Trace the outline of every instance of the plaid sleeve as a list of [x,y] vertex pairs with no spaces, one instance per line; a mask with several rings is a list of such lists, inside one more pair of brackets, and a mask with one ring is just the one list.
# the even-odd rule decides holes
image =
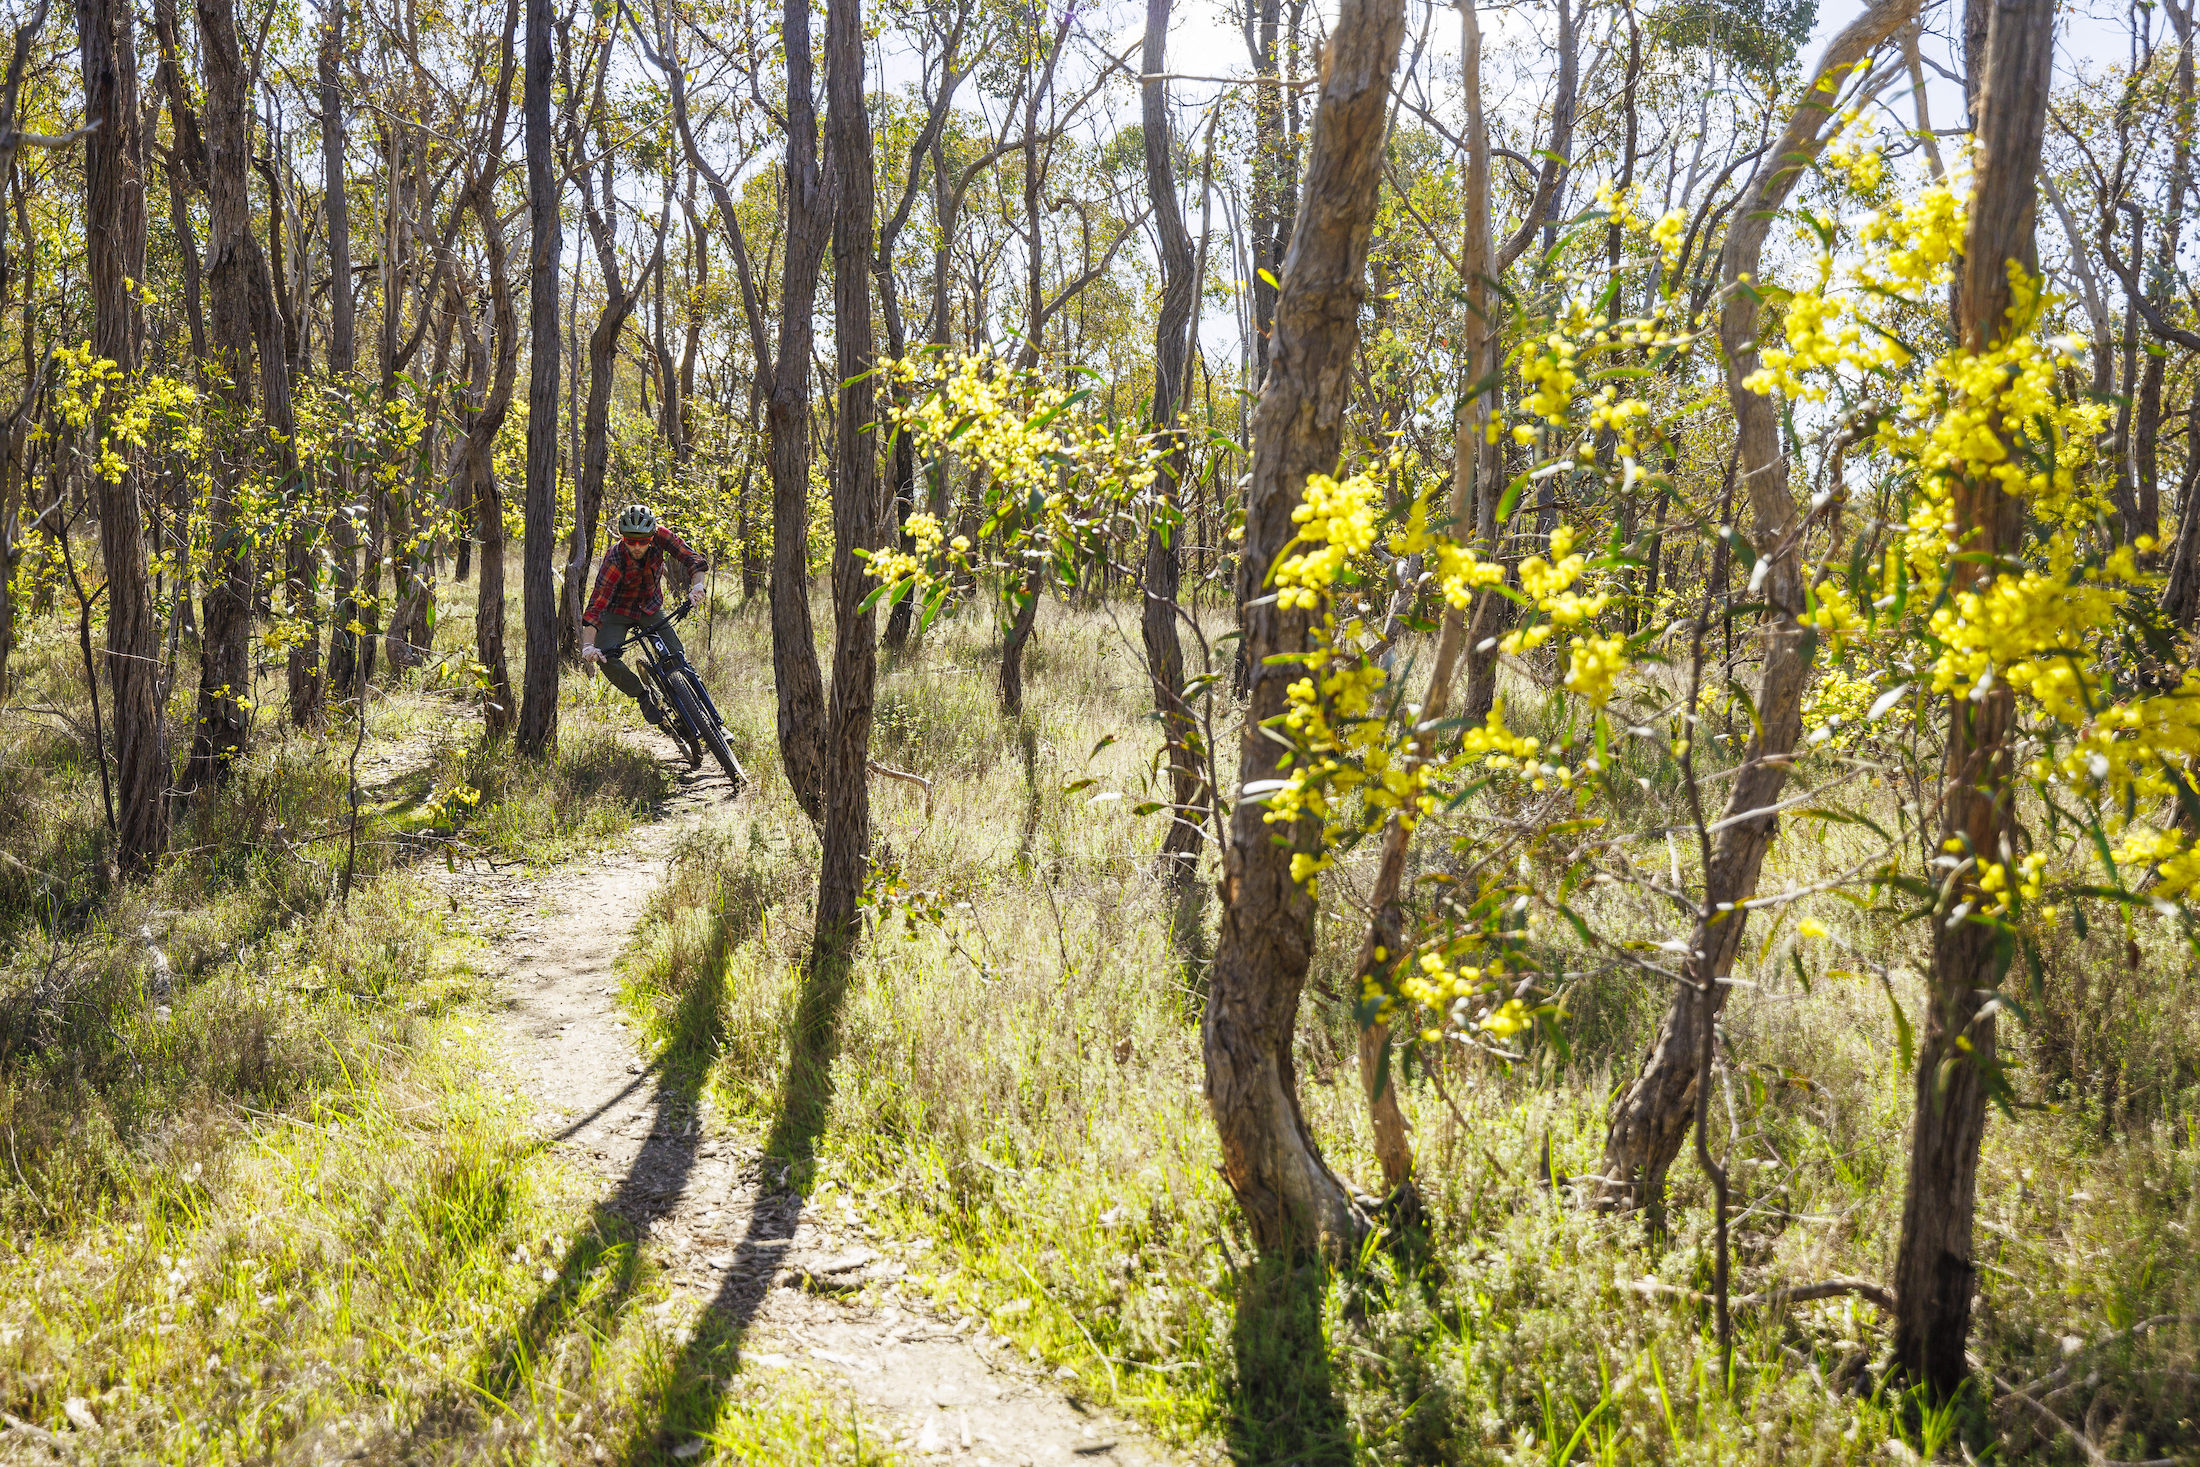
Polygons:
[[702,575],[709,569],[708,559],[693,549],[676,534],[668,528],[660,526],[657,532],[658,544],[670,555],[686,567],[691,575]]
[[623,557],[614,552],[606,554],[602,561],[591,597],[582,614],[581,621],[584,626],[596,626],[621,578],[619,563]]

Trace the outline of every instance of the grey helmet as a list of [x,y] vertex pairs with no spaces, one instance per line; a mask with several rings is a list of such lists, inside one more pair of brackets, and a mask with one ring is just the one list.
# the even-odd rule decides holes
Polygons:
[[620,514],[616,522],[616,531],[620,536],[653,534],[657,527],[657,518],[645,504],[635,503],[626,507]]

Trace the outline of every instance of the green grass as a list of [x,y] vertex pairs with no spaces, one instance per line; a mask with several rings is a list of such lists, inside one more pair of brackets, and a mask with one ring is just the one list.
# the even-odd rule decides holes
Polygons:
[[[939,781],[931,821],[914,791],[874,780],[874,831],[908,890],[881,908],[842,1010],[830,1105],[810,1182],[824,1206],[845,1198],[917,1252],[917,1284],[1175,1442],[1253,1462],[1869,1462],[1955,1438],[2007,1460],[2078,1461],[2077,1453],[2008,1400],[1931,1416],[1884,1385],[1887,1331],[1868,1305],[1845,1298],[1738,1315],[1735,1378],[1722,1384],[1707,1310],[1684,1295],[1710,1286],[1707,1189],[1688,1154],[1674,1168],[1672,1238],[1660,1247],[1543,1179],[1545,1146],[1559,1179],[1597,1168],[1609,1096],[1633,1069],[1667,995],[1606,970],[1568,992],[1570,1060],[1543,1049],[1510,1070],[1460,1052],[1440,1059],[1448,1105],[1421,1064],[1402,1081],[1429,1210],[1424,1232],[1375,1245],[1358,1269],[1290,1274],[1256,1262],[1222,1181],[1200,1084],[1198,1013],[1212,911],[1179,909],[1151,877],[1158,828],[1136,818],[1154,740],[1136,664],[1105,616],[1048,606],[1027,718],[1010,726],[995,712],[984,615],[949,621],[916,653],[882,667],[878,758]],[[2162,934],[2136,929],[2145,960],[2104,981],[2103,959],[2127,959],[2124,935],[2100,933],[2052,954],[2035,1025],[2005,1024],[2040,1108],[1992,1121],[1978,1194],[1984,1291],[1974,1338],[1985,1365],[2011,1383],[2046,1377],[2081,1347],[2088,1368],[2054,1404],[2121,1456],[2155,1455],[2200,1444],[2190,1322],[2095,1350],[2087,1344],[2152,1316],[2200,1309],[2200,1121],[2193,1068],[2200,1028],[2176,1009],[2178,959]],[[1899,1223],[1911,1094],[1880,985],[1831,976],[1839,949],[1795,938],[1797,915],[1817,915],[1841,940],[1920,971],[1919,937],[1819,898],[1754,928],[1728,1023],[1737,1068],[1714,1102],[1714,1143],[1734,1158],[1736,1293],[1839,1275],[1887,1278]],[[766,685],[731,710],[766,785],[736,825],[699,834],[679,852],[646,917],[627,996],[677,1062],[704,1071],[720,1112],[757,1137],[778,1133],[814,882],[815,842],[777,777]],[[1342,983],[1360,933],[1349,908],[1326,908],[1298,1046],[1303,1103],[1331,1161],[1349,1177],[1376,1178]],[[1792,820],[1767,869],[1765,889],[1812,879],[1860,851],[1843,828]],[[713,685],[736,690],[765,655],[760,615],[721,627]],[[1595,915],[1612,929],[1659,932],[1662,915],[1607,887]],[[2129,1077],[2103,1112],[2098,1075],[2113,1062]],[[1537,701],[1519,688],[1516,725],[1536,732]],[[1635,753],[1657,790],[1673,773]]]
[[[995,712],[996,632],[979,609],[882,666],[875,757],[936,782],[931,817],[919,790],[873,782],[875,850],[894,873],[840,1005],[824,1130],[785,1129],[818,848],[779,771],[762,605],[690,625],[757,790],[685,841],[643,915],[625,1001],[732,1128],[804,1151],[794,1172],[819,1208],[859,1215],[912,1260],[911,1287],[1006,1337],[1078,1394],[1130,1413],[1196,1457],[1268,1463],[1881,1462],[1924,1451],[2056,1463],[2080,1458],[2007,1398],[1928,1414],[1884,1386],[1885,1326],[1849,1299],[1739,1314],[1734,1377],[1724,1382],[1700,1291],[1711,1276],[1704,1185],[1686,1156],[1675,1169],[1669,1241],[1578,1206],[1563,1178],[1596,1168],[1610,1095],[1631,1071],[1667,995],[1593,968],[1567,992],[1569,1058],[1539,1047],[1523,1065],[1417,1053],[1399,1073],[1427,1202],[1425,1229],[1377,1242],[1348,1270],[1259,1263],[1218,1174],[1197,1030],[1215,914],[1204,890],[1179,903],[1153,879],[1152,722],[1136,661],[1106,612],[1048,605],[1033,655],[1029,713],[1012,725]],[[446,666],[412,674],[370,708],[361,874],[347,910],[337,899],[349,740],[267,728],[220,803],[185,815],[174,857],[150,883],[119,887],[100,871],[104,826],[59,637],[38,626],[17,665],[55,716],[10,713],[0,780],[0,1124],[10,1147],[0,1202],[0,1410],[59,1433],[80,1401],[111,1460],[250,1461],[366,1453],[371,1460],[872,1462],[885,1455],[822,1377],[736,1367],[733,1338],[669,1301],[646,1256],[580,1177],[534,1147],[530,1118],[489,1060],[478,947],[413,869],[462,848],[537,865],[613,841],[666,794],[663,771],[614,737],[634,716],[599,680],[569,682],[559,759],[537,768],[482,745]],[[2200,1031],[2177,952],[2145,917],[2051,941],[2029,1021],[2004,1024],[2030,1110],[1991,1122],[1979,1183],[1981,1294],[1973,1347],[1994,1375],[2039,1387],[2116,1457],[2165,1456],[2200,1444],[2193,1316],[2200,1308]],[[1921,937],[1827,898],[1754,925],[1727,1025],[1735,1067],[1713,1099],[1714,1142],[1734,1159],[1736,1292],[1839,1275],[1886,1278],[1898,1225],[1911,1091],[1879,984],[1837,976],[1850,950],[1898,965],[1896,996],[1915,1006]],[[1377,1177],[1343,1001],[1358,922],[1334,894],[1364,876],[1356,855],[1333,880],[1297,1044],[1302,1099],[1329,1158],[1349,1178]],[[1857,856],[1854,830],[1788,820],[1764,883],[1804,882]],[[1665,918],[1622,887],[1583,897],[1604,928],[1658,934]],[[1671,794],[1671,768],[1630,746],[1648,820]],[[1514,687],[1516,726],[1547,735],[1531,690]],[[438,628],[454,655],[471,632],[457,605]],[[1833,940],[1796,939],[1807,912]]]
[[[670,792],[663,765],[615,736],[632,715],[585,682],[570,689],[557,756],[533,766],[478,738],[478,715],[429,666],[380,691],[369,704],[358,869],[348,904],[341,897],[353,725],[301,736],[268,719],[218,799],[182,810],[173,853],[150,881],[120,885],[104,870],[105,826],[65,642],[37,624],[14,669],[25,680],[0,763],[0,1096],[0,1409],[103,1460],[207,1463],[329,1459],[653,1462],[702,1433],[736,1458],[876,1462],[839,1394],[815,1377],[733,1378],[730,1351],[704,1354],[724,1368],[698,1380],[686,1320],[624,1224],[596,1209],[593,1181],[539,1149],[531,1109],[498,1072],[478,939],[416,873],[420,861],[483,855],[540,864],[615,843]],[[438,630],[455,652],[471,627],[447,616]],[[437,799],[461,783],[480,793],[475,804]],[[187,727],[188,691],[179,691],[170,718]]]

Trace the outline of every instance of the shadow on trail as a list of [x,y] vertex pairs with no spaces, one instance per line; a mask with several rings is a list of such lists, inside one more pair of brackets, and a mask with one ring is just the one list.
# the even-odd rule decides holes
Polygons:
[[1328,1270],[1318,1261],[1291,1262],[1261,1258],[1236,1272],[1236,1310],[1233,1331],[1236,1389],[1225,1421],[1230,1460],[1276,1467],[1327,1467],[1353,1460],[1351,1424],[1332,1382],[1324,1315]]
[[618,1460],[630,1466],[672,1460],[671,1451],[688,1437],[708,1433],[719,1418],[726,1383],[739,1368],[741,1343],[771,1289],[779,1265],[787,1259],[814,1178],[816,1149],[828,1121],[832,1098],[832,1067],[853,963],[844,959],[806,963],[798,995],[776,1117],[765,1146],[757,1196],[731,1268],[695,1326],[695,1332],[668,1369],[653,1419],[639,1425]]
[[[675,1044],[628,1087],[541,1144],[546,1147],[571,1138],[655,1076],[647,1137],[624,1177],[594,1209],[550,1279],[518,1323],[486,1354],[475,1376],[475,1388],[484,1398],[509,1405],[516,1396],[533,1392],[536,1363],[556,1338],[578,1327],[605,1339],[617,1331],[621,1314],[646,1279],[641,1247],[654,1224],[677,1209],[695,1169],[701,1137],[699,1100],[709,1068],[690,1045]],[[683,994],[675,1022],[676,1035],[716,1035],[722,1010],[724,963],[712,962],[704,970],[711,976]]]

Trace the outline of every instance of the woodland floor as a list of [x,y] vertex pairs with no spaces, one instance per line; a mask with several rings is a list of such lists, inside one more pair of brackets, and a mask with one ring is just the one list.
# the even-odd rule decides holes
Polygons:
[[[1055,1389],[1053,1380],[973,1317],[943,1315],[899,1284],[908,1269],[853,1206],[815,1206],[753,1140],[725,1136],[711,1126],[696,1085],[678,1066],[646,1056],[621,1008],[617,968],[645,896],[664,878],[668,851],[681,836],[737,810],[742,799],[707,765],[685,773],[657,819],[637,828],[623,850],[543,868],[477,863],[429,877],[488,943],[504,1062],[538,1106],[535,1128],[560,1157],[590,1174],[601,1189],[599,1207],[644,1239],[644,1256],[670,1294],[655,1309],[677,1332],[735,1334],[741,1369],[807,1373],[829,1392],[854,1401],[877,1436],[905,1453],[1025,1467],[1110,1461],[1140,1467],[1172,1460],[1134,1428]],[[652,752],[677,762],[670,740],[652,737]],[[576,1289],[580,1279],[555,1279],[552,1289]]]

